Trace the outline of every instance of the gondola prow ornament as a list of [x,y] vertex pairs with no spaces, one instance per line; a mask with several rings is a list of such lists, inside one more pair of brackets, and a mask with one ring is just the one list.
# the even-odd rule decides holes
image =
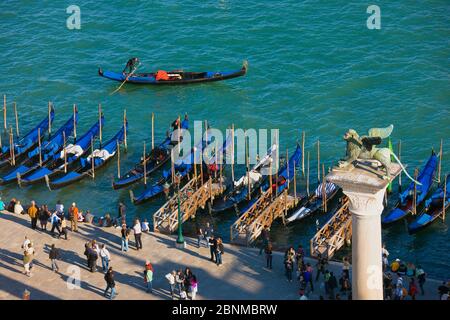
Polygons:
[[392,124],[385,128],[374,128],[370,129],[367,136],[359,136],[357,132],[353,129],[350,129],[344,134],[343,139],[347,142],[346,151],[346,157],[338,163],[339,168],[346,168],[359,159],[362,160],[376,160],[381,163],[381,168],[385,169],[386,173],[382,178],[390,181],[391,154],[396,161],[397,161],[407,177],[420,186],[421,183],[413,179],[408,173],[403,165],[395,154],[388,148],[377,148],[376,145],[380,145],[382,141],[390,136],[394,127]]

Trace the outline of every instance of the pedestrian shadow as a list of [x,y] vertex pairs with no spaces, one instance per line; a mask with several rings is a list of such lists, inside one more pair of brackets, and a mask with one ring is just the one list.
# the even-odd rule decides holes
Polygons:
[[0,249],[0,261],[4,262],[11,265],[19,266],[23,266],[23,262],[22,264],[23,259],[23,255],[4,249]]
[[[85,290],[90,291],[103,297],[104,295],[104,289],[99,288],[84,281],[81,281],[80,279],[80,288]],[[70,277],[64,274],[60,274],[62,273],[59,274],[62,280],[66,283]],[[73,280],[71,283],[73,284]],[[72,289],[75,290],[77,289]]]
[[23,215],[23,217],[17,215],[13,213],[9,213],[11,214],[2,214],[1,216],[3,219],[11,221],[19,224],[23,226],[28,227],[31,231],[31,224],[29,220],[24,217],[27,215]]

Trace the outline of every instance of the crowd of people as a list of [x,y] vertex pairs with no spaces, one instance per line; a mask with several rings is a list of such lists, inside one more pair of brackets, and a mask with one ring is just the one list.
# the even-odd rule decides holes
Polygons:
[[[308,300],[314,290],[318,290],[320,299],[338,300],[345,298],[352,299],[351,287],[350,258],[345,256],[342,260],[342,270],[338,276],[332,270],[336,272],[336,268],[328,268],[328,259],[319,255],[314,267],[310,262],[305,261],[305,251],[301,244],[296,249],[289,247],[285,252],[283,259],[286,280],[290,282],[298,281],[300,300]],[[54,211],[50,211],[47,205],[38,205],[32,200],[25,209],[19,201],[13,198],[7,206],[0,200],[0,209],[30,217],[32,229],[47,232],[54,237],[68,239],[68,229],[72,232],[78,232],[78,223],[86,220],[86,216],[73,202],[66,212],[63,204],[58,200]],[[403,300],[408,299],[415,300],[418,294],[425,295],[424,286],[426,279],[426,273],[420,265],[415,265],[411,262],[405,263],[397,259],[389,263],[389,253],[383,244],[382,254],[384,298],[388,300]],[[114,273],[111,263],[111,255],[105,243],[99,245],[94,239],[84,244],[84,253],[88,270],[94,274],[101,268],[106,283],[105,296],[113,299],[117,296]],[[104,219],[102,225],[110,225],[120,229],[122,251],[128,251],[131,232],[134,236],[134,245],[136,250],[143,250],[142,234],[150,231],[148,220],[136,218],[129,227],[126,223],[126,209],[124,204],[120,202],[117,219],[112,220],[109,216]],[[164,276],[169,283],[170,295],[174,300],[177,294],[180,299],[195,299],[198,291],[198,279],[188,267],[184,270],[174,270]],[[218,266],[222,265],[222,257],[224,253],[224,245],[221,237],[216,235],[211,225],[208,221],[204,226],[197,226],[197,246],[209,248],[210,260]],[[32,277],[33,263],[36,252],[33,242],[26,236],[21,248],[23,253],[23,272],[27,277]],[[260,256],[264,251],[267,270],[273,270],[273,245],[270,238],[270,228],[266,225],[261,233],[262,245],[259,251]],[[153,278],[154,272],[153,265],[147,260],[144,270],[143,282],[148,293],[153,293]],[[62,258],[56,245],[52,244],[49,248],[48,255],[53,272],[59,272],[58,260]],[[439,288],[439,297],[443,300],[449,300],[449,285],[444,282]],[[36,226],[39,220],[40,227]]]

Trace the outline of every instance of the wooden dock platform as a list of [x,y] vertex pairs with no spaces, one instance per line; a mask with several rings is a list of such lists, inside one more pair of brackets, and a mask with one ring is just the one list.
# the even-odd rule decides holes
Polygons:
[[310,246],[311,256],[316,258],[320,255],[325,258],[331,259],[336,252],[349,240],[351,239],[352,233],[352,220],[349,208],[349,199],[345,197],[340,208],[336,212],[330,219],[315,235],[310,241]]
[[[208,201],[213,201],[214,197],[224,192],[225,188],[222,184],[211,178],[201,186],[197,187],[200,183],[200,176],[195,176],[179,191],[180,199],[180,207],[182,214],[182,222],[184,222],[195,215],[195,214],[199,208],[204,208]],[[174,232],[178,226],[178,193],[175,193],[153,216],[153,227],[155,232],[168,233],[168,234]]]
[[236,222],[231,225],[230,230],[230,239],[232,243],[247,245],[256,240],[266,225],[270,227],[274,220],[278,218],[285,218],[288,210],[292,209],[297,204],[299,199],[287,194],[287,189],[272,200],[272,194],[270,189],[263,193],[260,197]]

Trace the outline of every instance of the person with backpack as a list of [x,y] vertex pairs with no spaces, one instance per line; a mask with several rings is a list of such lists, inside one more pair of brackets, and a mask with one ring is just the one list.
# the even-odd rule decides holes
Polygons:
[[224,246],[221,238],[219,237],[217,240],[216,253],[215,251],[216,258],[216,262],[217,266],[220,266],[222,263],[222,256],[224,253]]
[[152,264],[148,261],[146,261],[144,273],[144,282],[146,286],[146,292],[148,293],[152,293],[152,289],[153,273],[153,268]]
[[109,297],[110,300],[114,299],[116,295],[116,291],[115,284],[114,275],[112,267],[109,267],[108,271],[105,274],[104,278],[106,282],[107,286],[104,292],[104,296],[107,297],[107,296],[109,289],[111,289],[110,298]]
[[52,244],[49,253],[49,258],[51,261],[52,270],[55,272],[58,272],[59,270],[59,268],[56,262],[57,259],[59,259],[59,251],[55,246],[55,244]]

